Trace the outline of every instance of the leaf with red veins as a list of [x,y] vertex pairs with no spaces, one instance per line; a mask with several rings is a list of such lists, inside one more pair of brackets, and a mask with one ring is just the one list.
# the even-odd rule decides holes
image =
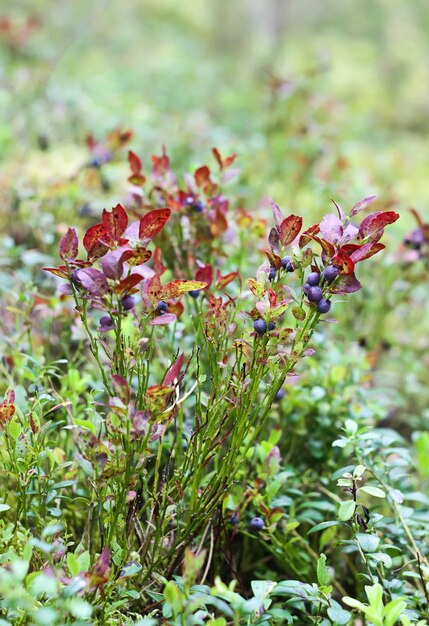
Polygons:
[[121,258],[121,262],[126,262],[129,266],[133,267],[141,265],[147,262],[152,256],[152,252],[143,247],[138,247],[133,249],[129,249],[122,252]]
[[157,304],[162,298],[161,295],[162,289],[160,281],[159,276],[155,274],[155,275],[148,279],[144,280],[142,287],[142,300],[144,304],[147,308],[150,308]]
[[301,217],[293,215],[289,215],[281,224],[279,228],[279,235],[280,241],[283,246],[286,246],[292,243],[298,235],[302,227],[303,221]]
[[271,266],[275,268],[278,272],[282,267],[282,262],[281,257],[268,251],[264,251],[269,261]]
[[43,270],[48,272],[54,275],[64,279],[68,279],[69,278],[69,274],[67,266],[60,266],[56,268],[46,267],[42,268]]
[[66,233],[62,238],[59,245],[59,252],[61,259],[66,260],[73,260],[77,258],[78,252],[78,239],[76,231],[74,228],[69,228]]
[[224,289],[239,276],[239,272],[237,271],[231,272],[224,276],[221,276],[220,272],[221,271],[217,270],[217,279],[216,288],[220,290]]
[[149,324],[152,325],[165,325],[176,321],[177,317],[173,314],[171,313],[167,313],[161,316],[158,316],[150,321]]
[[121,204],[117,204],[110,212],[103,208],[102,217],[102,225],[104,228],[106,233],[103,238],[108,243],[116,243],[122,245],[127,242],[120,239],[127,227],[128,223],[128,217],[124,209]]
[[341,275],[336,281],[331,291],[336,294],[342,294],[342,295],[355,292],[361,289],[362,285],[357,279],[354,273],[347,275]]
[[109,248],[105,241],[108,234],[102,224],[96,224],[88,229],[83,239],[83,244],[88,255],[88,258],[97,258],[103,256],[107,252]]
[[331,263],[338,268],[340,275],[351,275],[354,271],[355,264],[349,255],[340,248],[335,255],[331,259]]
[[139,221],[139,234],[138,232],[139,239],[143,245],[153,239],[164,227],[171,215],[171,208],[164,208],[162,209],[157,209],[149,212]]
[[320,223],[320,232],[324,240],[335,245],[342,237],[344,232],[342,224],[340,220],[335,214],[329,214],[324,216],[324,217]]
[[183,365],[184,359],[184,353],[182,353],[170,367],[167,372],[165,376],[163,381],[163,385],[169,387],[176,384],[176,381],[179,381],[180,377],[180,373]]
[[357,240],[361,241],[368,238],[372,242],[377,242],[382,237],[385,226],[389,225],[395,222],[399,219],[399,214],[393,211],[389,211],[383,212],[379,211],[369,215],[363,219],[360,225]]
[[92,268],[87,268],[79,270],[77,275],[79,280],[82,284],[85,289],[92,295],[97,296],[101,296],[105,295],[108,291],[109,287],[105,275],[100,271],[96,269]]
[[285,219],[284,215],[282,211],[278,205],[272,200],[271,199],[271,203],[275,225],[276,230],[279,232],[281,225]]
[[[212,284],[213,278],[213,267],[209,264],[201,264],[197,270],[195,274],[195,280],[205,282],[208,290]],[[199,260],[196,262],[200,264]]]
[[304,247],[313,240],[314,240],[316,235],[320,232],[320,228],[319,224],[315,224],[309,228],[301,234],[299,241],[299,247],[302,248]]
[[365,209],[369,206],[376,200],[376,196],[375,195],[366,198],[360,201],[353,206],[350,212],[351,217],[357,214],[361,211]]
[[206,282],[187,280],[174,280],[167,283],[162,287],[161,294],[161,300],[170,299],[179,297],[181,295],[190,291],[199,290],[203,289],[208,286]]
[[144,279],[142,275],[138,274],[131,274],[122,280],[119,284],[115,286],[114,291],[118,294],[124,294],[129,292],[135,288],[137,284],[138,284]]
[[331,258],[335,253],[335,247],[329,242],[317,236],[313,236],[313,238],[321,247],[323,251],[328,256],[326,257]]
[[100,262],[104,275],[108,278],[114,280],[120,280],[122,276],[124,271],[122,258],[123,254],[120,250],[114,250],[109,252],[102,258]]
[[270,231],[268,238],[268,241],[270,246],[273,253],[274,254],[279,254],[280,252],[280,241],[279,234],[276,228],[272,227]]
[[350,257],[353,261],[356,264],[373,256],[382,250],[385,249],[385,245],[376,241],[375,243],[370,243],[364,244],[360,246],[350,254]]

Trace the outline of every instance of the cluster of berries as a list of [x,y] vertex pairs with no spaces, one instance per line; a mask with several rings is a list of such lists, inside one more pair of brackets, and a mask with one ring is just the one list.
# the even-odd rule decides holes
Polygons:
[[330,264],[321,274],[315,270],[308,275],[306,282],[303,287],[304,292],[310,302],[316,303],[318,312],[323,314],[329,312],[331,308],[331,301],[323,297],[323,292],[322,287],[324,282],[329,285],[336,279],[339,273],[338,268]]
[[271,331],[275,329],[275,323],[271,321],[267,324],[262,318],[258,318],[254,323],[253,325],[254,329],[257,334],[262,335],[266,333],[268,331],[266,330]]
[[202,213],[204,209],[204,205],[202,201],[198,200],[196,200],[193,196],[189,196],[184,200],[183,205],[187,207],[190,207],[192,211],[194,211],[197,213]]
[[[286,256],[281,259],[282,267],[282,269],[288,272],[292,272],[296,269],[295,268],[289,256]],[[268,277],[271,283],[274,279],[276,275],[276,271],[275,267],[271,267],[269,272],[269,276]]]

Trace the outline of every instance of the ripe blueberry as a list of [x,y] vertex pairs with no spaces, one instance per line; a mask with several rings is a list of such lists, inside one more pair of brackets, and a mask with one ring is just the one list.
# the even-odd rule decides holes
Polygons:
[[108,328],[113,328],[113,322],[112,318],[108,315],[104,316],[102,316],[99,321],[101,327]]
[[317,304],[317,310],[321,313],[327,313],[330,311],[331,307],[331,302],[325,298],[322,298]]
[[312,287],[307,283],[306,282],[303,286],[303,290],[305,294],[306,295],[307,295],[309,290]]
[[198,298],[200,294],[200,290],[192,290],[188,292],[191,297],[195,299],[197,299]]
[[320,278],[320,274],[317,272],[312,272],[308,275],[306,283],[307,282],[310,286],[317,286],[319,283]]
[[323,272],[323,275],[328,284],[331,284],[335,279],[338,276],[339,272],[338,268],[332,265],[328,265]]
[[168,310],[168,304],[164,301],[160,301],[157,306],[157,310],[160,315],[164,315]]
[[250,526],[249,524],[251,530],[259,531],[263,529],[264,525],[264,522],[262,518],[258,517],[254,517],[250,522]]
[[274,267],[270,267],[269,274],[268,279],[269,277],[269,281],[273,281],[276,275],[276,269]]
[[285,269],[286,271],[288,263],[290,263],[290,257],[288,256],[286,256],[281,259],[283,269]]
[[321,288],[317,286],[312,286],[314,287],[310,287],[307,293],[307,297],[309,301],[313,302],[317,302],[322,299],[322,290]]
[[253,326],[256,333],[263,335],[262,334],[266,333],[267,329],[267,325],[265,321],[262,319],[259,319],[255,320]]
[[234,525],[238,524],[239,520],[239,518],[237,514],[234,514],[230,516],[229,521],[230,524]]
[[280,401],[286,395],[286,391],[282,388],[280,388],[278,392],[277,392],[275,396],[275,400]]
[[271,331],[275,329],[276,327],[275,323],[272,321],[271,320],[268,324],[268,331]]
[[135,299],[133,295],[126,295],[121,299],[123,309],[126,311],[131,310],[135,305]]
[[204,204],[200,201],[196,201],[192,206],[192,210],[198,213],[200,213],[202,212],[204,208]]

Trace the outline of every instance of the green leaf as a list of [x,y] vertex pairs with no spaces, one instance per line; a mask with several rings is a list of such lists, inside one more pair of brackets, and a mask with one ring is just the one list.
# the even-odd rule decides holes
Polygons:
[[10,509],[10,506],[6,504],[2,503],[0,503],[0,512],[2,512],[6,511]]
[[377,487],[367,485],[358,489],[360,492],[364,492],[375,497],[382,498],[386,498],[385,494],[383,490]]
[[384,619],[384,626],[393,626],[400,616],[406,607],[406,602],[402,598],[398,598],[388,603],[384,608],[382,612]]
[[308,535],[319,531],[324,530],[330,527],[340,525],[340,522],[336,521],[326,521],[316,525],[308,531]]
[[348,623],[352,616],[350,612],[342,608],[335,600],[331,600],[332,606],[327,609],[327,613],[330,619],[334,622],[339,626],[344,626]]
[[354,478],[359,478],[363,475],[366,470],[366,467],[362,465],[357,465],[353,473]]
[[365,586],[365,590],[370,606],[376,610],[378,616],[380,617],[382,616],[383,604],[382,597],[383,591],[382,586],[378,583],[371,586]]
[[74,420],[75,424],[81,427],[90,431],[95,435],[96,435],[96,428],[94,424],[88,420],[76,418],[74,418]]
[[321,554],[318,560],[317,565],[317,574],[318,582],[320,586],[325,586],[329,583],[331,576],[328,568],[326,565],[326,561],[327,559],[325,554]]
[[356,539],[359,543],[363,551],[363,552],[367,552],[371,553],[376,551],[379,545],[380,541],[379,537],[373,534],[357,533],[356,535]]
[[342,503],[339,510],[338,515],[339,520],[344,521],[346,521],[352,518],[355,511],[356,506],[356,502],[354,500],[350,500]]

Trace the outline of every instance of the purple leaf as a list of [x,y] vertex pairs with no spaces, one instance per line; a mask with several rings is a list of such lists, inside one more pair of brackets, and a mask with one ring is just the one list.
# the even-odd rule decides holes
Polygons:
[[278,205],[272,200],[271,199],[271,203],[273,211],[274,220],[276,227],[277,231],[279,229],[281,225],[285,218],[284,217],[283,213]]
[[332,290],[333,293],[339,294],[343,294],[352,293],[358,291],[362,286],[360,282],[357,279],[354,273],[340,276]]
[[77,258],[78,252],[78,239],[76,231],[74,228],[69,228],[66,233],[61,240],[59,246],[59,251],[60,257],[64,260],[68,259],[73,260]]
[[279,254],[280,252],[279,240],[279,236],[278,232],[276,228],[272,228],[270,231],[268,239],[269,244],[273,253]]
[[353,216],[357,214],[361,211],[365,209],[373,203],[376,198],[376,196],[375,195],[366,198],[355,204],[352,208],[349,216]]
[[340,240],[343,235],[343,228],[342,224],[340,220],[335,214],[329,214],[324,216],[324,217],[320,223],[320,231],[323,238],[330,243],[335,244]]
[[149,322],[150,325],[163,325],[168,324],[174,322],[177,318],[175,314],[169,313],[167,313],[161,316],[158,316]]
[[110,279],[116,280],[120,280],[123,274],[123,264],[121,260],[121,257],[123,253],[122,250],[117,249],[107,253],[102,259],[101,262],[102,269],[105,276]]
[[108,284],[105,275],[100,271],[93,268],[86,268],[78,271],[78,277],[85,289],[92,295],[98,296],[102,296],[106,294],[108,290]]

